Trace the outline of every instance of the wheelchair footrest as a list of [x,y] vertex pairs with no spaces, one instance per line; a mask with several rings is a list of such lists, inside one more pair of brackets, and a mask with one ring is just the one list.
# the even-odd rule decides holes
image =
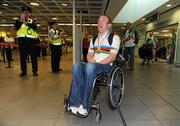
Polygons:
[[96,104],[91,104],[91,109],[98,111],[100,111],[100,104],[98,103]]

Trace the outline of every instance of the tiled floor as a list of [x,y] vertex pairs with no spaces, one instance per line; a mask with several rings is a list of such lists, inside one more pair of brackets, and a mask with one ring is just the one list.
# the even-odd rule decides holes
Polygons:
[[[101,123],[97,124],[95,121],[95,112],[91,113],[88,118],[83,119],[75,117],[64,112],[63,107],[63,98],[65,93],[68,93],[71,80],[72,58],[71,56],[62,57],[62,65],[63,71],[59,74],[52,74],[50,68],[50,59],[48,56],[45,60],[39,59],[39,77],[33,77],[30,64],[28,66],[28,76],[23,79],[19,77],[19,70],[18,59],[16,58],[11,69],[6,69],[7,64],[0,62],[0,126],[98,126],[96,125],[105,126],[123,126],[120,115],[118,110],[112,111],[108,108],[105,98],[106,96],[106,90],[102,88],[101,94],[98,98],[102,107],[103,119]],[[152,64],[148,66],[143,66],[138,63],[136,63],[135,71],[125,71],[125,94],[120,108],[125,119],[127,126],[180,126],[180,69],[164,64]]]

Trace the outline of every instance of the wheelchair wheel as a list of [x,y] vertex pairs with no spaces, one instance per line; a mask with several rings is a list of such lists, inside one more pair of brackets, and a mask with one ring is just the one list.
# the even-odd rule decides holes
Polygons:
[[122,69],[119,67],[115,67],[111,70],[110,75],[108,82],[108,91],[107,102],[109,106],[111,109],[115,109],[119,107],[124,93],[124,75]]

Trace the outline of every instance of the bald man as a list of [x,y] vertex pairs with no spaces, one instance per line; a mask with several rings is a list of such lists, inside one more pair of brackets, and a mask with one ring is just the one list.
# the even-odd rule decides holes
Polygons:
[[88,103],[94,79],[95,79],[98,73],[103,72],[107,72],[110,70],[112,63],[115,59],[119,49],[120,44],[120,40],[119,36],[115,35],[113,37],[111,46],[110,43],[109,45],[108,39],[110,32],[110,26],[111,24],[109,16],[103,15],[99,17],[98,22],[98,35],[94,42],[94,44],[92,38],[90,44],[90,45],[87,56],[87,63],[82,62],[78,62],[74,64],[73,69],[73,77],[71,91],[69,97],[69,102],[70,106],[68,110],[75,114],[79,114],[82,116],[87,116],[88,114]]

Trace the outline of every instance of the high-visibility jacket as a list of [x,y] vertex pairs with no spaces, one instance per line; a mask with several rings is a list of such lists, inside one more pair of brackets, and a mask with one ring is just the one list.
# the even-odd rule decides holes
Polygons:
[[[23,23],[20,28],[17,32],[17,37],[25,37],[32,38],[36,39],[38,36],[37,32],[31,28],[27,26],[27,25]],[[28,22],[29,24],[33,23],[33,19],[29,18],[28,17]]]
[[50,43],[51,43],[55,45],[62,45],[62,39],[61,38],[55,39],[52,38],[55,36],[60,36],[60,34],[59,30],[50,29],[52,30],[49,31],[50,39]]

